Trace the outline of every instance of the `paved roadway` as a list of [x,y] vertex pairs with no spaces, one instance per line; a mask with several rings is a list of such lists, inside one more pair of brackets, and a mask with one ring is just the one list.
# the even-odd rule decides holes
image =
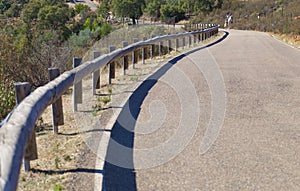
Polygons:
[[[124,154],[120,152],[116,155],[112,154],[114,148],[111,143],[108,149],[108,157],[116,157],[121,164],[128,165],[134,165],[134,169],[128,169],[117,167],[106,162],[104,168],[104,184],[105,190],[228,190],[300,190],[300,71],[300,51],[278,41],[267,34],[258,32],[229,30],[229,35],[221,42],[213,46],[199,50],[184,57],[165,68],[159,73],[137,90],[131,98],[130,109],[137,122],[129,119],[128,110],[120,113],[126,116],[127,123],[120,121],[112,131],[112,137],[120,143],[135,149]],[[219,136],[207,152],[199,153],[205,132],[211,121],[214,103],[222,104],[222,100],[215,100],[212,94],[217,93],[211,89],[224,82],[226,93],[226,111],[222,128],[218,131],[212,131]],[[213,79],[221,79],[216,67],[209,71],[205,69],[217,63],[225,81],[213,81]],[[139,151],[145,151],[158,147],[160,152],[154,152],[144,156]],[[167,161],[165,156],[174,151],[179,154]],[[135,131],[135,134],[119,129],[122,125]],[[166,149],[165,144],[173,141],[173,149]],[[198,129],[191,135],[184,132],[193,131],[195,124]],[[189,136],[193,137],[188,144],[184,143]],[[180,152],[177,149],[184,145],[184,150]],[[221,107],[217,115],[223,112]],[[182,137],[176,137],[179,131]]]
[[96,5],[93,1],[89,0],[71,0],[69,4],[68,2],[69,6],[73,7],[77,4],[79,3],[88,5],[91,9],[92,11],[96,11],[97,7],[97,3]]

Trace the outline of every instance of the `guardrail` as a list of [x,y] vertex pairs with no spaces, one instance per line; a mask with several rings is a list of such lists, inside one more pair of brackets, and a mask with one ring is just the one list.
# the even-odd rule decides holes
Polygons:
[[[177,34],[160,36],[147,40],[142,41],[129,45],[125,43],[124,48],[115,50],[111,47],[111,53],[98,57],[91,61],[86,62],[80,65],[76,64],[76,58],[74,63],[77,67],[58,76],[47,84],[38,88],[25,98],[13,111],[7,123],[4,124],[0,129],[0,190],[8,191],[17,190],[18,178],[23,158],[27,151],[25,151],[26,145],[33,135],[35,123],[46,107],[57,102],[66,90],[73,85],[73,94],[74,110],[76,110],[76,105],[78,102],[77,96],[81,96],[80,88],[76,88],[84,77],[93,73],[103,67],[109,64],[114,60],[123,57],[140,49],[162,43],[167,41],[168,45],[174,39],[177,47],[178,43],[178,39],[183,38],[184,42],[186,37],[194,37],[195,37],[195,41],[191,42],[189,38],[188,42],[191,43],[198,43],[218,33],[219,25],[205,25],[205,30],[203,25],[197,24],[192,27],[199,30]],[[93,78],[97,77],[97,75],[93,75]],[[97,79],[93,79],[94,83]],[[55,127],[58,124],[54,124]],[[93,84],[94,89],[95,84]]]

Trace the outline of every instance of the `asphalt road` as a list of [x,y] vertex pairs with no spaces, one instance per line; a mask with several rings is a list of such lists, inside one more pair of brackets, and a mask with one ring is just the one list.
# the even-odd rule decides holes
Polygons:
[[[212,46],[198,50],[174,60],[156,73],[139,88],[134,92],[129,101],[127,111],[121,112],[119,119],[112,131],[112,136],[115,141],[129,148],[125,152],[121,149],[115,154],[118,148],[110,142],[107,156],[115,166],[106,162],[104,166],[104,176],[103,180],[105,190],[252,190],[300,190],[300,57],[300,51],[284,44],[267,34],[258,32],[229,30],[229,35],[222,41]],[[129,131],[121,130],[125,127]]]
[[97,6],[93,1],[89,0],[70,0],[69,6],[74,7],[75,5],[79,3],[88,5],[91,9],[92,11],[96,11],[97,7]]

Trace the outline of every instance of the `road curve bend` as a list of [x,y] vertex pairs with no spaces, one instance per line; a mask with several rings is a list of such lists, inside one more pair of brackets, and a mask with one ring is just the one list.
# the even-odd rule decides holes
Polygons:
[[[168,69],[145,81],[144,86],[136,91],[128,102],[126,118],[119,118],[111,134],[115,142],[108,145],[107,159],[113,164],[106,162],[104,166],[103,190],[231,190],[300,190],[300,59],[300,51],[281,42],[266,33],[247,31],[229,30],[229,36],[221,42],[212,46],[200,49],[177,59],[174,63],[169,63],[165,65]],[[118,144],[128,147],[126,151],[118,148]],[[201,150],[201,146],[206,145],[206,149]],[[117,154],[109,151],[119,150]]]

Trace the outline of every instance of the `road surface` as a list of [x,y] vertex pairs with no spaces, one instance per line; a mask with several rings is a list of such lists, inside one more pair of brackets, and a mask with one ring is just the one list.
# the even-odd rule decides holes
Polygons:
[[[222,41],[214,45],[183,56],[175,60],[159,71],[134,92],[127,104],[128,108],[123,109],[118,119],[112,130],[112,138],[108,147],[107,158],[112,163],[106,162],[104,167],[103,190],[230,190],[300,190],[300,59],[300,51],[284,44],[267,34],[258,32],[229,30],[229,35]],[[224,121],[222,127],[214,127],[212,135],[216,138],[208,150],[201,150],[201,145],[211,124],[223,117]],[[127,147],[126,151],[116,148],[114,141]],[[218,92],[215,87],[225,88],[225,101],[222,92]],[[154,148],[158,148],[157,152],[149,152],[147,156],[142,154]],[[222,103],[227,104],[225,113],[222,117]],[[170,142],[172,147],[164,147]],[[218,114],[220,118],[213,118]]]
[[91,8],[92,11],[96,11],[97,7],[97,3],[96,5],[93,1],[89,0],[71,0],[69,4],[68,2],[69,6],[73,7],[77,4],[79,3],[87,5]]

